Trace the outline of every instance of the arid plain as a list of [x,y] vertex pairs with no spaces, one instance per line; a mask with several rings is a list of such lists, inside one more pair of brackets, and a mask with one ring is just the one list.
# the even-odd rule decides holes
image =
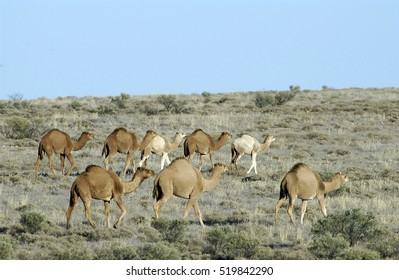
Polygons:
[[[12,98],[0,101],[0,243],[5,259],[247,259],[313,259],[321,257],[311,250],[313,238],[312,226],[324,218],[316,199],[309,202],[303,225],[299,224],[300,214],[300,199],[296,202],[294,213],[297,223],[292,225],[287,213],[287,202],[281,208],[279,224],[274,225],[275,206],[279,198],[279,185],[286,172],[297,162],[306,163],[326,180],[337,172],[345,173],[350,179],[341,188],[327,195],[326,206],[329,215],[357,208],[366,213],[371,213],[380,227],[397,236],[399,229],[399,88],[337,89],[326,88],[322,90],[293,90],[285,92],[259,92],[211,93],[133,96],[125,93],[111,97],[59,98],[54,99],[18,100]],[[141,141],[148,129],[167,137],[170,142],[177,131],[189,134],[199,127],[216,139],[224,130],[233,136],[223,147],[215,152],[216,161],[229,165],[231,158],[230,144],[242,133],[247,133],[262,142],[268,134],[276,137],[267,150],[257,155],[258,175],[245,173],[251,165],[250,155],[244,155],[238,163],[238,171],[225,173],[214,191],[200,195],[199,204],[206,227],[201,226],[192,209],[186,220],[181,220],[186,200],[174,197],[162,207],[161,220],[155,221],[152,196],[154,177],[147,179],[132,193],[122,196],[127,212],[119,229],[107,228],[102,201],[93,200],[90,212],[97,228],[93,229],[85,218],[83,204],[80,200],[72,213],[70,229],[66,230],[66,213],[71,185],[78,175],[75,169],[70,176],[61,176],[59,156],[54,158],[55,176],[49,172],[46,155],[42,161],[38,179],[35,181],[35,166],[40,138],[51,128],[61,129],[75,139],[85,130],[95,135],[82,149],[73,153],[79,172],[83,172],[88,165],[104,165],[101,154],[105,138],[117,127],[123,127],[137,135]],[[399,258],[398,238],[390,238],[388,243],[393,253],[385,255],[363,240],[356,245],[363,253],[339,255],[343,258]],[[260,103],[258,96],[276,96],[290,93],[294,93],[285,103]],[[109,167],[119,174],[123,170],[126,154],[116,154]],[[43,219],[36,230],[20,217],[31,212]],[[151,155],[148,160],[148,167],[158,174],[160,170],[161,156]],[[111,225],[119,218],[120,211],[115,202],[111,201]],[[208,155],[201,173],[208,179],[212,171]],[[170,160],[183,156],[183,145],[169,155]],[[140,159],[140,152],[136,152],[136,165]],[[125,179],[130,179],[133,175],[129,170]],[[197,155],[192,163],[198,168]]]

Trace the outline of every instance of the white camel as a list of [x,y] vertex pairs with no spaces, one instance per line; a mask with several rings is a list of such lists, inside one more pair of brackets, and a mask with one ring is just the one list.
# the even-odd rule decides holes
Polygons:
[[161,171],[165,165],[165,160],[168,166],[171,162],[168,155],[171,152],[175,151],[179,146],[186,134],[177,131],[172,141],[173,142],[169,142],[166,137],[160,135],[156,135],[152,140],[148,146],[142,151],[141,159],[139,163],[139,166],[145,165],[146,168],[147,164],[147,160],[151,154],[156,154],[162,156],[161,161]]
[[240,158],[245,154],[250,154],[252,159],[252,164],[247,173],[248,175],[253,168],[257,175],[257,165],[256,161],[257,153],[264,151],[269,148],[270,144],[275,140],[275,137],[269,134],[265,139],[263,143],[259,143],[255,138],[251,136],[246,134],[242,134],[241,136],[235,139],[231,145],[231,150],[232,154],[231,163],[232,167],[231,168],[235,167],[237,171],[237,163]]

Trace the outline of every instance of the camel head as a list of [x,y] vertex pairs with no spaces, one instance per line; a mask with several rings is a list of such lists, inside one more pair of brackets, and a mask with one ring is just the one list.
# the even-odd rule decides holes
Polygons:
[[175,137],[180,137],[178,138],[182,139],[188,135],[182,132],[176,132]]
[[274,140],[275,142],[275,137],[272,135],[267,135],[264,142],[267,143],[271,144]]
[[349,180],[348,176],[342,173],[343,172],[339,172],[337,173],[336,173],[332,179],[331,180],[331,181],[336,180],[337,180],[342,183],[347,182]]
[[228,166],[221,163],[215,163],[213,169],[215,171],[221,170],[220,171],[220,173],[223,174],[227,172],[228,172],[229,168],[228,170]]
[[94,138],[94,134],[91,133],[87,131],[83,131],[85,132],[82,132],[81,137],[83,137],[87,139],[88,140],[90,140]]
[[226,139],[226,141],[230,139],[231,139],[232,135],[229,133],[225,131],[224,133],[223,131],[219,139]]
[[154,171],[143,167],[139,167],[136,171],[133,177],[133,178],[139,176],[144,179],[146,179],[150,177],[155,175],[155,173]]

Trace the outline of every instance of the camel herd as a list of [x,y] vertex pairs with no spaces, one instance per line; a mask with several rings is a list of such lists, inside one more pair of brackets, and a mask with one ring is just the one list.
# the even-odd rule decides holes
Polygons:
[[[92,199],[104,201],[105,213],[107,226],[110,227],[110,201],[113,199],[121,210],[121,214],[113,227],[117,229],[126,213],[126,209],[122,201],[123,194],[132,192],[139,187],[142,182],[155,175],[153,192],[155,217],[159,218],[162,205],[175,195],[188,200],[182,217],[186,218],[193,207],[201,225],[204,226],[198,202],[201,193],[211,191],[216,188],[223,174],[229,171],[228,165],[215,162],[214,152],[226,144],[233,136],[227,132],[222,132],[218,139],[214,140],[209,134],[200,129],[196,130],[189,135],[177,131],[171,142],[165,137],[151,130],[148,130],[140,142],[135,133],[129,131],[124,128],[117,128],[105,139],[102,151],[104,168],[96,165],[91,165],[74,180],[70,192],[70,198],[66,216],[66,227],[70,228],[70,220],[73,209],[80,197],[84,205],[86,218],[92,227],[96,227],[91,218],[90,207]],[[333,176],[329,182],[323,182],[319,174],[302,163],[297,163],[288,172],[282,180],[280,186],[280,197],[275,207],[275,225],[278,221],[278,211],[287,198],[289,199],[288,212],[290,219],[294,224],[293,209],[294,203],[297,198],[302,199],[301,220],[302,225],[308,201],[316,197],[319,202],[323,215],[327,216],[324,198],[325,194],[339,188],[344,182],[348,181],[348,177],[340,172]],[[53,159],[56,154],[60,155],[62,175],[70,175],[72,169],[77,169],[72,153],[83,148],[89,140],[94,138],[94,134],[84,131],[75,142],[67,133],[53,128],[41,138],[38,149],[38,155],[35,168],[36,180],[39,175],[40,164],[46,153],[48,157],[48,167],[54,175]],[[230,166],[237,171],[237,162],[245,154],[251,155],[252,164],[247,172],[248,175],[253,168],[257,175],[256,157],[258,153],[267,150],[275,139],[273,135],[268,135],[261,144],[251,135],[243,134],[231,142],[231,159]],[[124,167],[119,177],[115,172],[109,169],[111,159],[119,152],[127,155]],[[156,175],[154,171],[147,168],[147,161],[151,154],[161,155],[161,171]],[[201,172],[207,153],[209,155],[213,170],[209,178],[205,178]],[[183,156],[170,161],[168,154],[178,149],[183,140]],[[130,165],[133,169],[133,178],[129,181],[124,180]],[[199,168],[194,167],[192,163],[195,153],[199,154]],[[141,152],[141,157],[136,170],[135,158],[135,151]],[[71,165],[65,174],[65,156],[69,161]]]

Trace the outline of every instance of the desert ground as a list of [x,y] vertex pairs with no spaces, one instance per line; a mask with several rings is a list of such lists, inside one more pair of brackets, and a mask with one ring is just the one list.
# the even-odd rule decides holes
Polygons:
[[[64,98],[25,100],[11,97],[0,102],[0,259],[337,259],[399,259],[399,129],[399,88],[366,88],[303,90],[294,87],[285,92],[264,91],[250,92],[177,94],[173,95],[154,94],[141,96],[125,93],[107,97]],[[177,131],[188,135],[196,129],[202,129],[216,140],[224,130],[233,137],[214,154],[217,162],[230,165],[232,141],[244,132],[262,142],[268,134],[275,137],[269,148],[257,155],[257,173],[245,174],[251,165],[251,155],[245,155],[238,161],[238,170],[224,174],[215,190],[202,194],[199,200],[205,226],[201,226],[192,209],[186,220],[182,218],[186,200],[175,196],[163,206],[160,219],[155,221],[153,191],[154,177],[147,179],[134,192],[122,196],[127,212],[119,229],[107,228],[103,202],[98,200],[92,201],[91,214],[97,228],[92,228],[85,218],[83,204],[80,200],[72,213],[70,229],[66,230],[66,214],[72,182],[90,165],[104,166],[101,154],[105,138],[119,126],[135,133],[140,141],[149,129],[171,140]],[[326,196],[327,218],[324,218],[316,199],[310,201],[302,226],[300,222],[300,198],[296,201],[294,212],[296,223],[292,225],[287,213],[287,202],[281,208],[279,223],[274,225],[275,206],[279,198],[281,180],[294,164],[304,162],[327,180],[338,171],[346,174],[350,179],[342,187]],[[38,178],[34,178],[40,138],[53,127],[68,133],[74,140],[85,130],[95,135],[81,150],[72,152],[78,169],[66,177],[61,174],[59,154],[54,157],[55,176],[49,171],[47,155],[42,159]],[[332,234],[321,238],[315,229],[322,221],[355,209],[372,221],[366,224],[374,227],[358,234],[356,244],[346,243],[345,234]],[[110,163],[110,169],[120,175],[125,163],[126,154],[117,154]],[[160,172],[161,156],[150,155],[147,167],[156,173]],[[118,219],[120,211],[115,202],[111,200],[111,225]],[[207,154],[202,174],[206,178],[210,178],[212,167]],[[183,143],[169,155],[171,160],[183,156]],[[339,252],[324,254],[330,247],[341,248]],[[133,171],[130,167],[124,180],[131,180]],[[140,159],[140,151],[135,154],[136,165]],[[198,155],[192,164],[198,168]]]

